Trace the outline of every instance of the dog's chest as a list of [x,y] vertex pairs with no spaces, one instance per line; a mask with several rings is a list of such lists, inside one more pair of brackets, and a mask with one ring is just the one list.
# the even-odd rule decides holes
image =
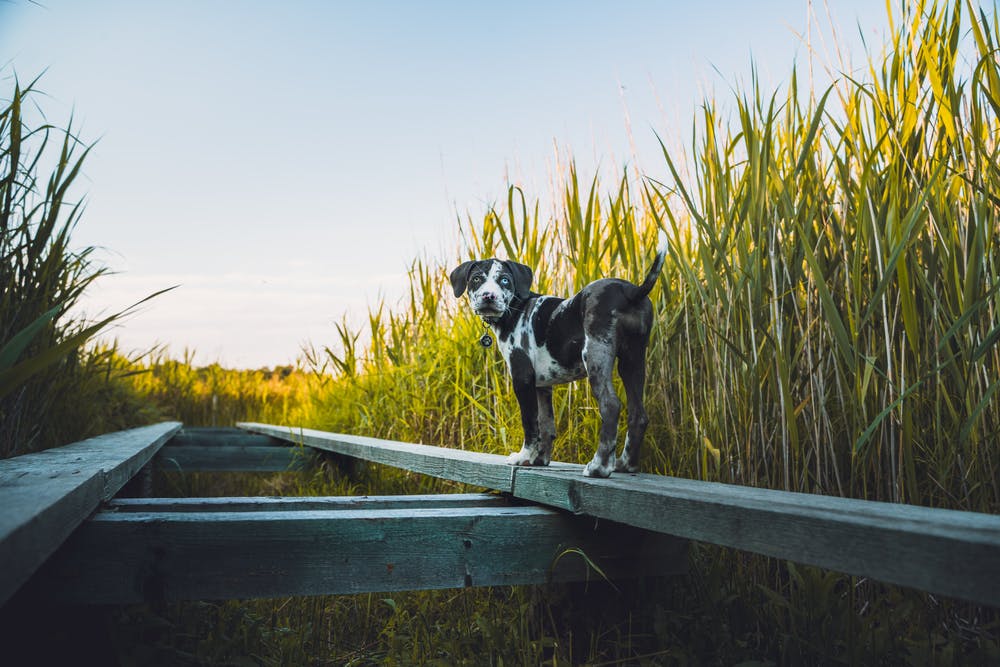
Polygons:
[[[553,312],[551,307],[546,307],[545,303],[550,297],[539,297],[521,316],[510,334],[498,336],[498,346],[502,353],[512,375],[516,379],[529,370],[536,386],[549,386],[569,382],[586,376],[582,358],[578,351],[567,350],[567,346],[557,344],[564,341],[549,341],[549,323]],[[553,349],[559,351],[554,354]]]

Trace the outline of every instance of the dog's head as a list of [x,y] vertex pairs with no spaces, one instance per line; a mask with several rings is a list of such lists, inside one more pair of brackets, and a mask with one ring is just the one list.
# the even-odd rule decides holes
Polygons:
[[525,299],[529,296],[533,275],[532,271],[528,266],[508,260],[489,259],[485,260],[464,262],[450,273],[450,280],[457,298],[468,290],[470,302],[475,313],[485,318],[497,318],[504,314],[515,299]]

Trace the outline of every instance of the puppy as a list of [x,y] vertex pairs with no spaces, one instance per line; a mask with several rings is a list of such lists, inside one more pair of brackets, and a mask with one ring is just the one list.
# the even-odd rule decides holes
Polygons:
[[[582,474],[591,477],[609,477],[613,471],[636,472],[648,420],[643,401],[646,369],[645,356],[653,321],[653,307],[648,295],[657,281],[665,259],[667,238],[661,231],[655,258],[641,286],[611,277],[592,282],[575,295],[567,299],[530,292],[533,274],[529,267],[509,260],[490,259],[464,262],[449,274],[456,298],[468,292],[471,307],[493,330],[507,365],[521,412],[524,440],[521,450],[507,457],[511,465],[549,465],[555,433],[552,403],[552,386],[587,377],[599,407],[601,422],[598,449]],[[627,433],[621,459],[616,459],[616,434],[622,405],[612,385],[612,372],[616,358],[627,401]]]

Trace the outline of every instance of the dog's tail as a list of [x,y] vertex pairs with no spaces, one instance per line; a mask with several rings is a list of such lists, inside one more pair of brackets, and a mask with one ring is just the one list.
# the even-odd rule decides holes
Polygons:
[[633,302],[648,295],[655,285],[664,264],[667,250],[668,239],[664,232],[660,229],[658,237],[658,244],[653,264],[649,270],[642,284],[641,283],[632,298]]

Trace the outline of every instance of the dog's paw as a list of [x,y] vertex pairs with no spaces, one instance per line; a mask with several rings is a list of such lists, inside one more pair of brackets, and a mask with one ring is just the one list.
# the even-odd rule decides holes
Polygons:
[[583,472],[583,475],[587,477],[602,478],[609,478],[615,466],[613,459],[606,464],[602,464],[595,455],[595,458],[588,463]]
[[511,454],[507,457],[506,461],[508,465],[519,466],[523,466],[532,465],[532,461],[534,458],[534,454],[523,449],[519,451]]

